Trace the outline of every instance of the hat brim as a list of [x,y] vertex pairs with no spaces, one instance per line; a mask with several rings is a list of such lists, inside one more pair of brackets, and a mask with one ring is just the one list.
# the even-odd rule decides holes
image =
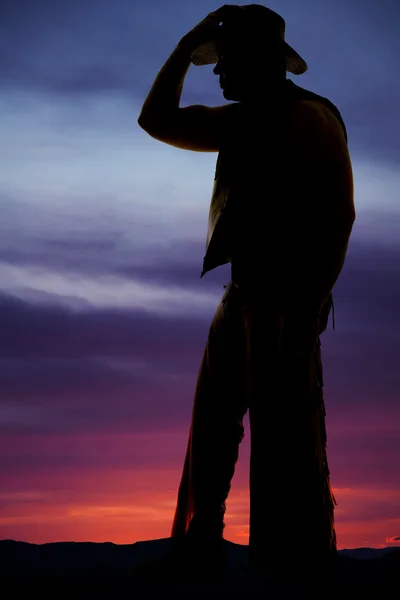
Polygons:
[[[217,40],[210,40],[210,41],[203,43],[194,50],[191,55],[191,61],[195,66],[200,66],[218,63]],[[296,75],[304,74],[308,68],[307,63],[286,41],[282,40],[286,62],[286,70]]]

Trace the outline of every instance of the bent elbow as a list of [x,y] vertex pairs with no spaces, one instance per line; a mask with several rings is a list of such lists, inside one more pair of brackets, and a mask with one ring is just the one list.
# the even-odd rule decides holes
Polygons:
[[146,122],[146,119],[141,112],[137,120],[138,125],[145,131],[147,132],[147,131],[149,127],[148,122]]
[[150,135],[154,137],[160,136],[162,137],[175,126],[177,116],[177,112],[175,111],[153,114],[147,114],[142,111],[137,120],[139,126]]
[[160,129],[161,123],[154,118],[154,116],[150,116],[145,114],[146,113],[141,112],[137,120],[138,125],[146,132],[150,134]]

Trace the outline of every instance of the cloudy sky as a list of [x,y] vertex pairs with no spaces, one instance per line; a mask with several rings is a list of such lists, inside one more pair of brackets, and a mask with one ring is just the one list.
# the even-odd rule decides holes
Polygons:
[[[147,0],[0,0],[0,333],[0,537],[39,543],[60,540],[129,542],[169,536],[189,429],[196,376],[211,318],[230,274],[224,267],[200,279],[216,154],[187,152],[154,141],[137,126],[137,117],[153,79],[181,37],[210,11],[219,7],[209,1]],[[334,292],[336,329],[330,327],[322,336],[329,467],[338,505],[335,513],[338,548],[393,545],[400,540],[400,373],[399,369],[400,153],[400,84],[395,72],[398,65],[400,10],[397,0],[303,0],[271,0],[268,6],[280,12],[287,22],[286,39],[308,60],[309,71],[295,82],[329,98],[339,107],[347,126],[354,171],[357,216],[347,262]],[[226,539],[248,544],[248,486],[249,430],[246,416],[246,434],[228,502]],[[224,102],[212,67],[190,67],[181,103],[216,105]]]

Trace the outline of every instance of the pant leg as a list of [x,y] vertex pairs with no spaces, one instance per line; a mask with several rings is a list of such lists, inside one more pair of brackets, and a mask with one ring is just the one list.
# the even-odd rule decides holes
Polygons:
[[[256,564],[282,572],[284,578],[290,568],[297,568],[305,574],[310,566],[309,578],[316,578],[336,558],[336,539],[333,514],[335,501],[330,484],[326,453],[325,407],[323,400],[322,368],[319,336],[312,330],[288,331],[283,320],[278,318],[274,326],[261,309],[256,309],[247,316],[250,394],[249,409],[251,437],[250,482],[250,533],[249,548],[251,560]],[[289,557],[289,549],[294,549],[294,555]]]
[[241,317],[241,307],[230,282],[214,316],[210,328],[197,381],[188,443],[171,535],[175,537],[187,533],[191,522],[195,522],[194,515],[206,515],[206,520],[212,520],[215,515],[223,522],[223,515],[226,509],[225,501],[229,493],[239,453],[239,446],[244,436],[243,417],[247,411],[246,362],[245,340]]

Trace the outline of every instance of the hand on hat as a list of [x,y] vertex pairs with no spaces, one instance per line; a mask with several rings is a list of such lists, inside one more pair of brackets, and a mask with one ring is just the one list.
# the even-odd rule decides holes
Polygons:
[[201,44],[205,42],[209,39],[215,39],[216,35],[218,35],[218,28],[219,24],[229,17],[236,16],[243,10],[243,7],[236,5],[223,5],[222,7],[210,13],[182,38],[179,44],[180,46],[184,46],[190,51],[194,50]]

